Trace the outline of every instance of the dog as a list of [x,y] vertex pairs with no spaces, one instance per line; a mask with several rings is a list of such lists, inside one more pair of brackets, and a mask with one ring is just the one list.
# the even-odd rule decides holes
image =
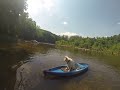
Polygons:
[[76,63],[75,63],[73,59],[72,59],[67,56],[66,57],[65,55],[64,60],[67,64],[67,66],[66,70],[69,71],[75,70],[81,67]]

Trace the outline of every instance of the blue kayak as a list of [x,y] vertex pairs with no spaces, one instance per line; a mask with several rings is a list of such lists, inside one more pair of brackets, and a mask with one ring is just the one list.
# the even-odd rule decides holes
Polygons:
[[79,63],[77,64],[81,67],[78,69],[66,72],[60,68],[64,68],[68,66],[67,65],[63,65],[53,68],[46,70],[43,71],[44,75],[49,75],[62,76],[72,76],[84,73],[85,72],[88,70],[88,64],[84,63]]

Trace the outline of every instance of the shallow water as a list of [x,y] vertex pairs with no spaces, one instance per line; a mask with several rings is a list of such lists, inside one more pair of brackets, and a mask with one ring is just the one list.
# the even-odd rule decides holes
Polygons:
[[[0,76],[1,77],[5,80],[5,79],[4,75],[7,77],[5,82],[3,84],[3,86],[0,86],[1,90],[3,89],[4,90],[120,90],[120,61],[118,56],[112,56],[94,55],[89,53],[85,53],[78,51],[74,50],[58,49],[52,46],[52,47],[48,45],[40,46],[42,49],[38,50],[31,55],[27,56],[28,57],[23,59],[26,60],[31,61],[26,63],[25,63],[19,67],[15,73],[7,72],[7,68],[4,72],[4,68],[2,71],[4,74]],[[54,79],[44,78],[43,73],[42,71],[65,63],[63,60],[63,59],[65,55],[67,55],[74,59],[76,62],[85,63],[89,64],[89,70],[85,73],[82,75],[74,77],[68,78],[58,78]],[[6,63],[2,63],[5,65],[6,65]],[[9,75],[10,74],[9,78],[7,75]],[[0,79],[1,85],[2,83]]]

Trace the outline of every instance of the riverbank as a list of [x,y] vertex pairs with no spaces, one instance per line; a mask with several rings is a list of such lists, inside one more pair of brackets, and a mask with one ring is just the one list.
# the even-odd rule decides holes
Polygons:
[[73,49],[81,51],[87,53],[89,53],[101,55],[111,55],[120,56],[120,53],[113,52],[109,50],[105,49],[106,50],[91,49],[81,48],[68,45],[60,45],[49,43],[39,42],[32,40],[34,41],[20,41],[16,43],[9,44],[5,43],[7,44],[0,44],[0,51],[3,52],[8,52],[9,50],[10,53],[14,52],[18,53],[16,52],[24,52],[28,54],[30,54],[34,53],[34,52],[39,50],[40,48],[40,46],[38,50],[38,47],[40,45],[44,45],[42,46],[47,45],[49,45],[53,47],[60,48],[69,49]]
[[105,49],[105,50],[91,49],[81,48],[68,45],[56,45],[56,47],[62,48],[62,47],[70,49],[76,49],[82,51],[82,52],[91,53],[102,55],[109,55],[120,56],[120,53],[119,52],[115,52]]
[[95,37],[93,38],[89,37],[73,36],[69,38],[64,38],[58,41],[56,41],[56,45],[60,46],[63,45],[69,47],[71,47],[81,49],[87,51],[91,50],[90,51],[98,52],[104,54],[116,55],[120,55],[120,34],[118,35],[116,35],[108,37]]

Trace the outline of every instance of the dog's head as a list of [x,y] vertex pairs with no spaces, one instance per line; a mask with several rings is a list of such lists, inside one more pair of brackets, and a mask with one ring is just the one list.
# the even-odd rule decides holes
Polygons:
[[64,59],[65,62],[68,62],[72,60],[72,59],[67,56],[65,56]]

